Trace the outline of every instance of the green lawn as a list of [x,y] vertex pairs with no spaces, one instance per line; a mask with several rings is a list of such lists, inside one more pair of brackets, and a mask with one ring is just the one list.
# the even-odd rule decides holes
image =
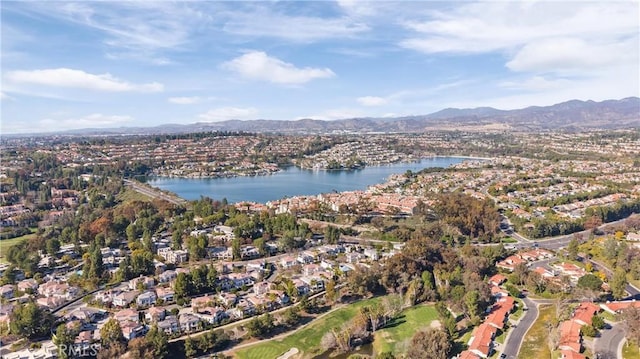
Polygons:
[[548,330],[544,324],[551,322],[555,316],[555,310],[554,306],[541,306],[538,318],[534,323],[525,336],[522,345],[519,355],[522,358],[550,358],[551,354],[548,344]]
[[517,240],[511,237],[506,237],[501,240],[502,243],[517,243]]
[[432,321],[437,319],[437,313],[433,305],[420,305],[415,307],[405,310],[398,319],[391,323],[386,328],[376,331],[374,337],[374,348],[376,353],[387,352],[394,352],[397,344],[407,340],[411,340],[415,333],[419,331],[430,327]]
[[125,187],[124,191],[116,196],[116,199],[124,203],[127,203],[135,201],[140,201],[147,202],[152,200],[152,197],[150,197],[146,195],[132,189],[128,187]]
[[382,298],[372,298],[374,299],[363,300],[337,310],[316,321],[304,328],[280,340],[272,340],[241,349],[236,352],[234,358],[245,359],[269,359],[276,358],[290,349],[290,348],[295,347],[308,356],[311,354],[319,354],[323,351],[320,347],[320,342],[324,334],[333,328],[340,327],[346,322],[350,321],[357,313],[359,308],[380,301]]
[[515,300],[517,304],[517,308],[516,311],[509,315],[509,318],[515,320],[519,319],[523,314],[524,312],[523,308],[525,304],[524,304],[522,300],[516,298]]
[[623,359],[640,359],[640,351],[637,345],[629,345],[627,341],[624,346],[623,344],[623,349],[622,353]]
[[27,234],[22,236],[9,239],[0,240],[0,262],[7,262],[4,258],[4,254],[8,248],[23,241],[36,236],[36,235],[37,234],[33,233],[31,234]]
[[495,340],[497,343],[504,344],[504,343],[506,339],[507,333],[507,329],[505,326],[505,329],[501,331],[499,335],[495,338]]

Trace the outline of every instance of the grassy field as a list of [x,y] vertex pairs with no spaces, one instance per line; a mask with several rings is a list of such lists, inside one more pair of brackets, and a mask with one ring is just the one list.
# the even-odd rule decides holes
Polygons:
[[125,187],[125,189],[123,193],[119,193],[116,198],[120,201],[126,203],[134,201],[150,201],[153,199],[152,198],[146,195],[136,191],[128,187]]
[[376,353],[387,352],[394,352],[396,349],[396,345],[412,338],[416,332],[430,327],[431,323],[437,318],[437,313],[433,305],[422,305],[405,310],[400,317],[393,322],[388,327],[375,332],[373,345]]
[[33,234],[29,234],[9,239],[0,240],[0,263],[3,263],[7,261],[4,258],[4,254],[8,248],[23,241],[36,236],[36,233],[31,233]]
[[545,325],[547,323],[552,322],[555,315],[555,310],[554,306],[541,306],[538,318],[529,330],[524,338],[520,352],[518,357],[525,358],[550,358],[551,354],[548,344],[548,331]]
[[321,353],[320,342],[324,334],[333,328],[340,327],[346,322],[350,321],[357,313],[360,307],[380,301],[380,298],[372,298],[374,299],[363,300],[339,309],[313,322],[309,325],[298,331],[280,340],[272,340],[241,349],[235,352],[235,358],[244,359],[267,359],[276,358],[293,347],[297,348],[308,357],[312,355]]
[[637,345],[628,345],[628,341],[623,347],[622,353],[623,359],[640,359],[640,351]]

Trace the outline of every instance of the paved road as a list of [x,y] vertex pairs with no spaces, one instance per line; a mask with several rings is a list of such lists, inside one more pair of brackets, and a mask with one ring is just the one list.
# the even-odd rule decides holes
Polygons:
[[609,325],[613,324],[609,329],[605,329],[601,330],[601,336],[595,339],[594,344],[594,354],[598,355],[599,353],[601,359],[613,359],[618,357],[618,347],[622,342],[625,337],[625,334],[621,324],[617,323],[612,323]]
[[[613,271],[607,267],[606,266],[606,265],[600,262],[590,259],[589,261],[591,262],[595,269],[603,271],[607,275],[610,279],[613,275]],[[630,295],[631,298],[626,298],[629,299],[640,299],[640,289],[629,283],[628,283],[625,289]]]
[[510,359],[514,359],[518,357],[518,353],[522,344],[522,342],[527,332],[538,317],[538,310],[537,303],[525,297],[522,301],[527,305],[528,309],[521,318],[516,327],[512,327],[508,336],[505,341],[503,353]]
[[143,185],[135,181],[127,180],[126,179],[122,181],[126,184],[125,185],[129,186],[136,191],[148,196],[152,198],[158,198],[180,206],[185,206],[189,203],[187,201],[181,198],[174,196],[169,195],[156,189]]

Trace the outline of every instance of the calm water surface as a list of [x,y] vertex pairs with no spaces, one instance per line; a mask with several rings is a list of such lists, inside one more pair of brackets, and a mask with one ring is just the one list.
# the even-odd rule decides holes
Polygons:
[[400,163],[382,166],[369,166],[359,170],[343,171],[305,170],[294,166],[272,175],[251,177],[217,178],[199,178],[195,179],[179,178],[152,178],[147,182],[153,186],[173,192],[188,200],[194,200],[204,196],[220,200],[225,197],[229,202],[251,201],[264,203],[268,201],[299,195],[313,195],[337,191],[365,190],[370,185],[385,182],[390,175],[398,173],[403,173],[409,170],[416,172],[428,167],[445,167],[462,162],[466,158],[454,157],[436,157],[410,163]]

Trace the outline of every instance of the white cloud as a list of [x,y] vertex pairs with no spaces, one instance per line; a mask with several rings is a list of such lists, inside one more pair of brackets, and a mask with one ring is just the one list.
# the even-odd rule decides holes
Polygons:
[[491,85],[485,82],[476,100],[467,103],[511,108],[536,104],[542,105],[555,103],[575,98],[599,100],[623,97],[638,93],[640,86],[637,64],[640,60],[640,38],[638,34],[640,2],[557,2],[553,1],[521,2],[488,1],[468,3],[431,13],[427,19],[406,21],[403,25],[413,33],[399,43],[403,47],[430,54],[448,53],[461,56],[490,53],[496,53],[505,58],[505,68],[518,75],[505,75],[502,80],[494,81],[496,93],[491,93]]
[[[616,63],[629,62],[637,62],[637,50],[634,57],[632,44],[621,43],[617,44],[598,44],[578,38],[566,38],[562,37],[534,41],[522,47],[506,65],[512,71],[532,71],[543,72],[551,69],[555,72],[597,68]],[[639,39],[635,38],[636,46]]]
[[108,73],[102,74],[92,74],[79,70],[64,68],[59,68],[55,69],[47,69],[26,71],[20,70],[7,72],[6,78],[13,82],[58,87],[73,88],[112,92],[159,92],[163,91],[163,85],[156,82],[145,84],[135,84],[124,81],[115,77]]
[[223,107],[210,110],[205,113],[199,115],[198,118],[203,121],[210,122],[222,121],[235,119],[238,120],[254,119],[258,112],[255,108],[247,108],[227,107]]
[[365,97],[361,97],[357,98],[357,102],[364,106],[380,106],[384,105],[388,103],[388,99],[382,97],[370,96],[363,96]]
[[299,68],[290,63],[285,62],[277,58],[268,56],[266,53],[259,51],[251,51],[221,65],[223,68],[235,72],[248,79],[258,80],[281,84],[287,84],[291,85],[302,84],[317,79],[334,77],[335,73],[330,68],[313,68],[309,67]]
[[435,12],[429,21],[409,21],[405,26],[417,34],[401,42],[401,46],[428,53],[452,52],[457,53],[480,53],[501,50],[508,50],[522,46],[536,40],[558,37],[579,37],[592,41],[605,38],[616,43],[622,37],[636,34],[639,25],[638,12],[638,4],[633,2],[613,2],[601,3],[579,2],[476,2],[459,6],[448,12]]
[[50,118],[39,121],[39,126],[36,131],[48,132],[72,129],[95,128],[105,128],[119,126],[133,120],[133,118],[129,116],[113,115],[106,115],[99,113],[95,113],[79,118],[57,119]]
[[181,105],[188,105],[195,104],[212,101],[216,99],[213,97],[206,97],[192,96],[190,97],[172,97],[167,100],[170,103]]
[[366,24],[356,21],[351,17],[326,18],[320,17],[285,15],[259,6],[260,8],[248,9],[244,12],[234,12],[222,29],[229,34],[256,37],[272,37],[297,42],[310,42],[335,38],[342,39],[354,37],[359,34],[371,30]]
[[[199,11],[200,4],[185,2],[181,3],[150,1],[117,2],[107,1],[92,1],[67,3],[53,2],[44,2],[32,3],[25,6],[18,4],[12,6],[16,9],[30,15],[55,19],[86,27],[89,31],[104,34],[103,44],[107,45],[106,52],[113,58],[133,58],[144,59],[156,64],[165,64],[167,60],[157,54],[162,51],[174,51],[183,47],[188,44],[193,33],[211,20],[208,14],[214,11]],[[205,5],[208,9],[215,7],[215,3],[211,2]]]

